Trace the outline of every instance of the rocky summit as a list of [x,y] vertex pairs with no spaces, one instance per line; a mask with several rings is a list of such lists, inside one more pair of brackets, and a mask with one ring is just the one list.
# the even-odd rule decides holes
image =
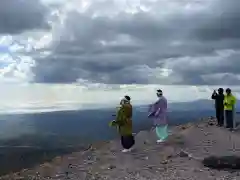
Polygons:
[[132,152],[122,153],[119,140],[115,140],[108,142],[101,142],[93,144],[86,150],[59,157],[54,158],[51,162],[45,163],[31,169],[26,169],[16,173],[9,174],[0,178],[1,180],[20,179],[43,179],[64,180],[68,179],[73,180],[158,180],[205,180],[228,179],[240,179],[240,174],[237,168],[214,168],[215,164],[219,162],[216,157],[224,158],[229,157],[233,159],[239,155],[240,149],[240,133],[236,130],[235,132],[231,132],[224,128],[217,127],[212,118],[198,123],[193,123],[171,128],[171,134],[168,141],[157,145],[154,131],[142,131],[136,135],[136,144]]

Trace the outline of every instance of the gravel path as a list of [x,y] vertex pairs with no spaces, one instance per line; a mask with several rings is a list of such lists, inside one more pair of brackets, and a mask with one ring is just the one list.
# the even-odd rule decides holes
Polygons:
[[[189,179],[194,180],[219,180],[224,179],[229,180],[240,179],[240,172],[217,171],[204,167],[198,159],[212,154],[216,155],[239,154],[240,148],[240,134],[237,132],[232,133],[222,128],[208,125],[208,123],[200,123],[200,124],[175,128],[172,130],[173,134],[165,144],[156,144],[156,139],[153,131],[140,132],[136,137],[136,146],[133,152],[125,154],[121,153],[121,148],[117,140],[109,142],[95,144],[87,151],[74,153],[67,156],[55,158],[52,163],[47,163],[35,168],[6,176],[1,178],[6,180],[15,179],[53,179],[64,180],[68,179],[75,180],[125,180],[185,180]],[[184,152],[188,152],[193,158],[188,157]]]

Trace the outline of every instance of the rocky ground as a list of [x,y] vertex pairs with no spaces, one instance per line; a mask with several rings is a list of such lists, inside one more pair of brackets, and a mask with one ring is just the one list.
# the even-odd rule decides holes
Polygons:
[[240,150],[240,134],[238,131],[234,132],[230,132],[226,129],[217,127],[211,122],[203,122],[196,124],[189,124],[173,128],[172,133],[167,142],[160,144],[156,144],[156,139],[154,131],[145,131],[141,132],[136,135],[136,145],[134,151],[125,154],[121,152],[121,148],[118,140],[107,142],[96,143],[90,147],[87,151],[78,152],[62,157],[57,157],[50,163],[46,163],[29,170],[24,170],[20,172],[1,177],[0,179],[8,180],[15,179],[24,179],[28,180],[33,179],[53,179],[64,180],[68,179],[75,180],[136,180],[185,180],[189,179],[194,180],[219,180],[227,179],[229,180],[240,179],[240,172],[236,171],[220,171],[207,168],[202,165],[201,160],[210,155],[224,155],[239,154]]

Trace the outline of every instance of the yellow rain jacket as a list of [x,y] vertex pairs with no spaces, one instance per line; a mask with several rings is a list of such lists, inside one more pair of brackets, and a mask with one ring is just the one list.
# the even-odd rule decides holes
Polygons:
[[230,111],[234,110],[235,104],[236,104],[236,100],[235,95],[234,97],[231,93],[230,95],[225,95],[224,98],[224,110],[229,110]]

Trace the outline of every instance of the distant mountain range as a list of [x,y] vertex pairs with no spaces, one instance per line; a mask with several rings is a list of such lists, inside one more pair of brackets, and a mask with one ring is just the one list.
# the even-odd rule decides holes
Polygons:
[[[214,102],[213,100],[203,99],[199,99],[201,100],[197,100],[188,102],[179,102],[169,103],[168,107],[169,111],[173,112],[174,111],[192,111],[201,110],[199,111],[208,110],[214,110]],[[240,105],[238,102],[236,105],[236,108],[239,112],[240,110]],[[142,108],[143,109],[147,107],[145,106],[141,106],[138,108]]]
[[[106,139],[112,138],[116,136],[115,130],[108,127],[108,122],[114,118],[112,115],[115,114],[116,110],[115,108],[111,108],[107,109],[98,109],[82,110],[62,111],[48,112],[36,113],[18,114],[14,114],[0,115],[0,139],[6,138],[17,137],[22,135],[31,134],[41,134],[73,136],[83,136],[89,137],[93,140]],[[169,103],[169,111],[168,115],[170,124],[174,125],[177,124],[198,119],[204,116],[204,117],[214,115],[214,108],[213,101],[207,100],[196,100],[198,101],[189,102]],[[147,118],[148,107],[143,105],[144,106],[135,106],[133,114],[134,127],[136,132],[140,130],[145,129],[150,127],[152,122]],[[97,135],[101,133],[101,136]]]
[[[202,110],[213,110],[214,108],[214,101],[210,100],[202,99],[200,100],[193,101],[187,102],[179,102],[169,103],[168,106],[168,110],[169,112],[178,111],[191,111]],[[143,106],[137,106],[136,109],[140,110],[138,111],[146,112],[148,108],[148,106],[141,105]]]

